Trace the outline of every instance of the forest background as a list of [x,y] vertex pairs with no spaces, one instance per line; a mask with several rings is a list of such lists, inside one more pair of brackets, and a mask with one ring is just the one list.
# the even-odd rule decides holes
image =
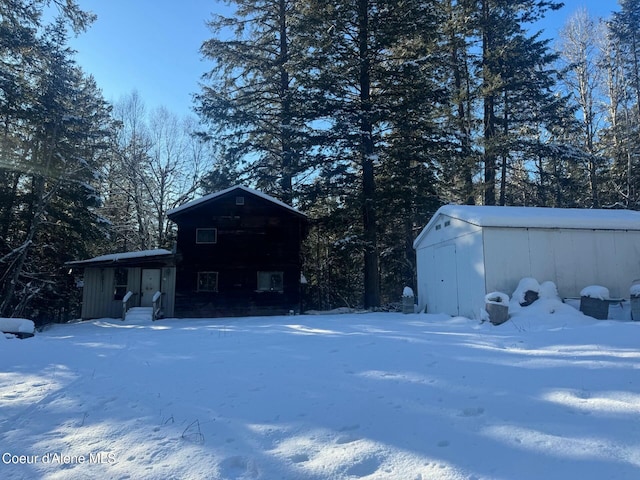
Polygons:
[[322,309],[344,306],[376,308],[398,300],[405,285],[414,286],[415,258],[411,241],[442,203],[639,209],[640,187],[640,0],[619,0],[619,9],[606,19],[593,19],[585,8],[574,12],[553,42],[531,27],[562,4],[544,0],[333,0],[236,0],[229,2],[231,15],[213,15],[209,22],[211,37],[203,39],[201,54],[210,67],[193,102],[197,117],[181,117],[163,107],[148,110],[142,97],[135,91],[112,103],[106,101],[94,78],[78,67],[68,38],[90,27],[95,17],[72,0],[1,0],[0,11],[0,316],[25,316],[41,322],[69,320],[78,314],[79,289],[65,262],[113,252],[173,247],[175,232],[165,212],[193,198],[237,184],[252,186],[291,204],[310,216],[310,232],[304,248],[307,306]]

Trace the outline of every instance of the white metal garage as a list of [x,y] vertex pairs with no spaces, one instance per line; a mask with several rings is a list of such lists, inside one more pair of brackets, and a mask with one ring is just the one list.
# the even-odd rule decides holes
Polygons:
[[608,287],[612,297],[627,297],[633,280],[640,278],[640,212],[624,210],[565,209],[529,207],[447,206],[440,208],[414,242],[417,258],[418,300],[420,308],[430,312],[479,318],[486,292],[500,291],[511,295],[521,278],[532,277],[540,281],[552,280],[557,285],[559,294],[564,297],[577,297],[584,286],[596,284]]

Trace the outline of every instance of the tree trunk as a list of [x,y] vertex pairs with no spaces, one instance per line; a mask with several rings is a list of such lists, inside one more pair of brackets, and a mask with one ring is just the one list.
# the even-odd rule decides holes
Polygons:
[[279,64],[281,105],[281,135],[282,149],[281,153],[282,159],[281,183],[282,197],[282,201],[291,205],[293,198],[293,166],[291,101],[289,87],[289,74],[287,69],[288,55],[287,19],[286,6],[286,0],[279,0],[278,16],[279,30]]
[[493,93],[492,78],[492,72],[488,60],[492,52],[493,42],[489,11],[489,0],[483,0],[482,5],[483,29],[483,91],[484,99],[483,103],[484,109],[483,121],[484,131],[484,205],[495,205],[496,201],[495,191],[496,169],[497,160],[495,152],[494,142],[496,133],[495,106],[495,94]]
[[358,0],[358,21],[359,29],[358,33],[360,66],[359,75],[360,99],[361,154],[362,176],[362,209],[365,246],[364,257],[364,308],[371,308],[379,306],[380,300],[379,265],[377,243],[377,222],[376,215],[375,192],[373,127],[371,117],[371,88],[369,47],[368,43],[369,33],[369,0]]

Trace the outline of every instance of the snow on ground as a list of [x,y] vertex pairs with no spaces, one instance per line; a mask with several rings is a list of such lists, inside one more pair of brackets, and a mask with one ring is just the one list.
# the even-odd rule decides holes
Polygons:
[[511,320],[500,326],[440,315],[390,313],[191,320],[168,319],[153,323],[101,320],[53,326],[29,339],[0,339],[0,479],[134,478],[139,479],[476,479],[640,479],[640,322],[591,319],[563,303],[537,302],[516,312]]

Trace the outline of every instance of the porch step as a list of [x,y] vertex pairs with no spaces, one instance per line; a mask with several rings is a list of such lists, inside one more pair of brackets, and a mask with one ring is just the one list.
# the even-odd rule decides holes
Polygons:
[[127,311],[125,319],[126,322],[139,323],[150,322],[152,321],[153,309],[152,307],[132,307]]

